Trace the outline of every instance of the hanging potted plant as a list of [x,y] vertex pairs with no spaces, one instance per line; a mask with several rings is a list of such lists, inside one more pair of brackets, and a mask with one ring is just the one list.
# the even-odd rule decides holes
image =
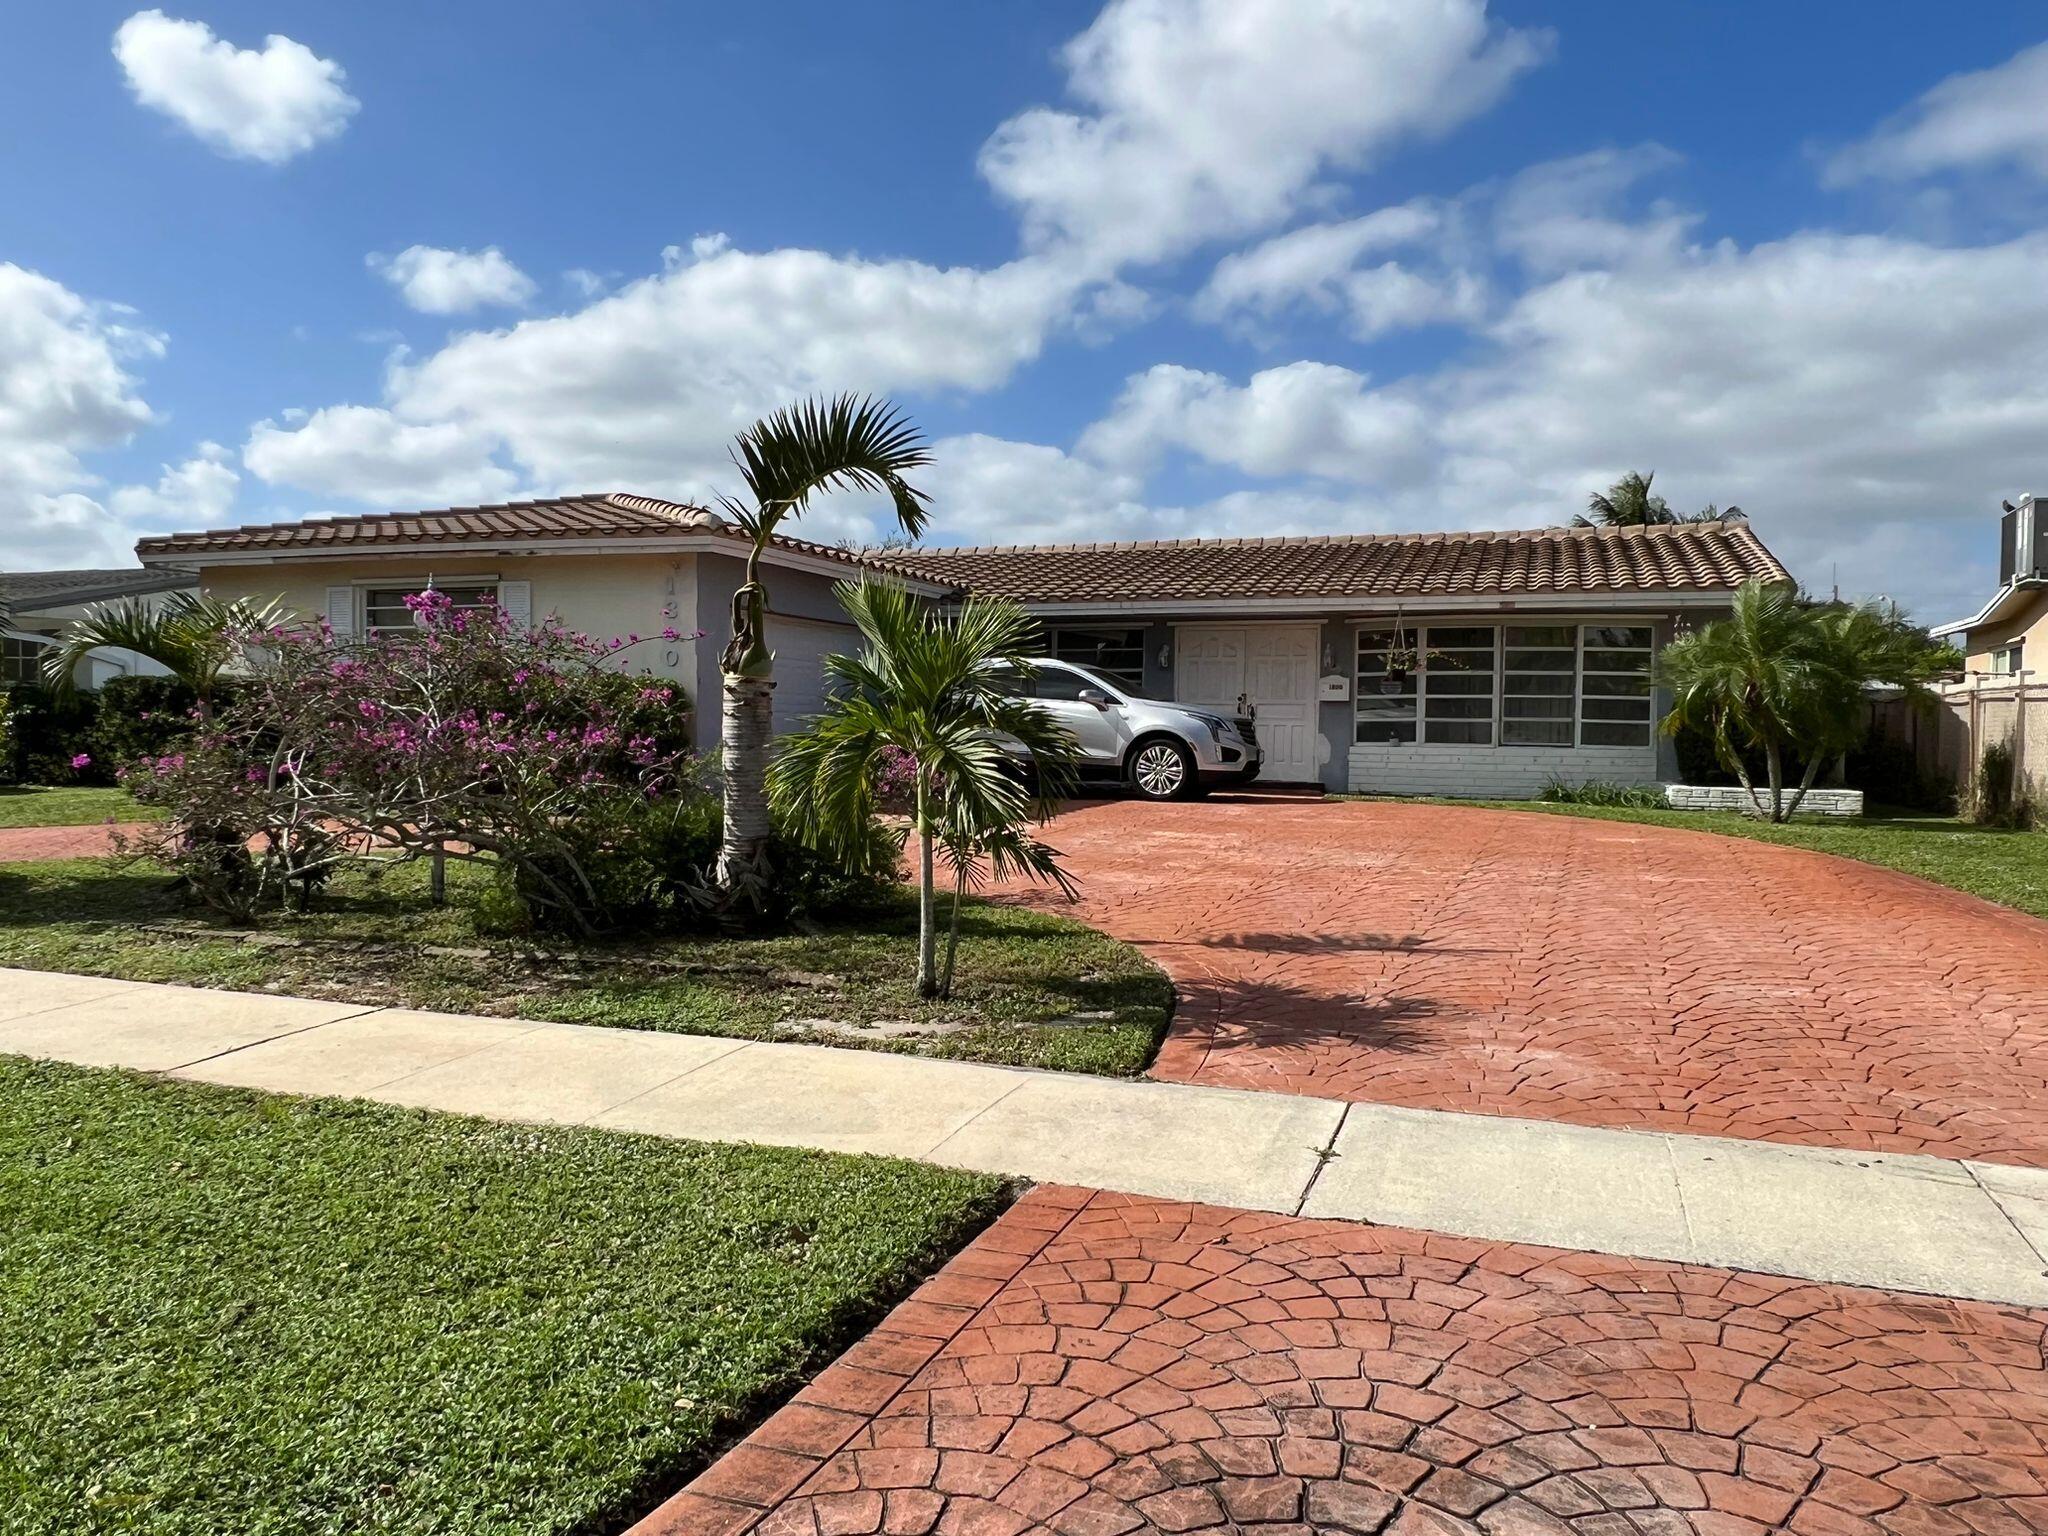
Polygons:
[[1420,658],[1416,647],[1407,636],[1397,613],[1395,631],[1389,648],[1385,655],[1384,672],[1378,685],[1383,695],[1397,695],[1407,692],[1411,685],[1410,679],[1419,666]]

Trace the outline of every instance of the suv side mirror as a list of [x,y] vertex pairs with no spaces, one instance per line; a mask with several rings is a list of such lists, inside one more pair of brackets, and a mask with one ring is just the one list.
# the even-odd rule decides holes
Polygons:
[[1098,709],[1105,710],[1109,708],[1112,702],[1109,696],[1097,689],[1083,687],[1077,694],[1078,700],[1092,705]]

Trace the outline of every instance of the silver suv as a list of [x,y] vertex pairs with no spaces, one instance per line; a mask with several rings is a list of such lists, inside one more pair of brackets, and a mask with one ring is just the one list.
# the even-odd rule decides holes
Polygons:
[[1125,783],[1140,797],[1156,800],[1183,798],[1221,786],[1249,783],[1259,775],[1261,756],[1251,715],[1226,716],[1142,696],[1116,677],[1090,666],[1034,657],[1030,676],[1000,669],[1021,696],[1035,698],[1048,713],[1071,732],[1077,744],[1077,765],[1084,779],[1114,779]]

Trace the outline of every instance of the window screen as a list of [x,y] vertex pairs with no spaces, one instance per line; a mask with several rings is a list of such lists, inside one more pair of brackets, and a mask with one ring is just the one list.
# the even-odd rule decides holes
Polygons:
[[[1359,630],[1357,636],[1356,741],[1360,743],[1413,743],[1416,739],[1417,709],[1416,678],[1412,672],[1396,679],[1388,674],[1387,659],[1396,637],[1393,628]],[[1415,643],[1413,629],[1404,636],[1410,647]]]
[[1578,634],[1575,625],[1509,626],[1503,630],[1501,742],[1505,745],[1568,747],[1575,745],[1575,699],[1577,686]]

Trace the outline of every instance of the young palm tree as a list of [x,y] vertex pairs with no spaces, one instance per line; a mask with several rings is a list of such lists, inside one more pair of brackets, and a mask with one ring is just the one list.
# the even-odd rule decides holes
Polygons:
[[[864,581],[837,589],[866,644],[860,655],[828,657],[827,670],[839,687],[812,728],[785,740],[768,777],[775,804],[804,842],[852,863],[871,845],[865,834],[877,810],[876,779],[885,754],[900,751],[914,764],[910,832],[918,836],[919,944],[916,984],[920,998],[948,995],[964,890],[987,872],[1049,880],[1071,895],[1073,888],[1054,851],[1029,834],[1028,827],[1049,817],[1071,773],[1076,743],[1047,711],[1005,686],[1003,673],[1027,672],[1035,625],[1019,606],[1006,601],[969,598],[950,620],[895,585]],[[934,857],[943,847],[955,874],[945,968],[938,965]],[[1036,767],[1028,785],[1001,739],[1022,744]]]
[[[1658,661],[1658,681],[1673,691],[1674,703],[1661,725],[1668,735],[1690,726],[1708,733],[1718,758],[1737,778],[1760,813],[1779,823],[1796,813],[1823,765],[1856,745],[1869,725],[1865,690],[1874,683],[1900,687],[1913,699],[1929,698],[1928,681],[1960,663],[1953,648],[1935,644],[1894,610],[1872,605],[1814,605],[1803,601],[1792,587],[1752,581],[1739,588],[1729,617],[1671,642]],[[1749,777],[1744,758],[1747,751],[1762,751],[1766,765],[1768,806]],[[1805,755],[1805,772],[1788,800],[1784,780],[1784,758],[1789,751]]]
[[[1656,669],[1659,683],[1673,692],[1673,706],[1661,724],[1668,735],[1690,726],[1708,734],[1720,763],[1735,775],[1759,812],[1774,822],[1784,821],[1783,759],[1813,724],[1824,655],[1811,614],[1790,585],[1750,581],[1737,590],[1730,616],[1674,640],[1663,650]],[[1743,757],[1748,750],[1763,751],[1771,800],[1767,808],[1750,777]]]
[[750,495],[751,505],[726,497],[721,505],[752,540],[744,581],[732,598],[732,634],[722,656],[723,833],[715,880],[722,901],[759,905],[768,878],[767,853],[772,828],[766,781],[772,731],[773,655],[765,628],[766,597],[759,564],[783,520],[800,515],[817,492],[846,488],[887,494],[903,532],[915,538],[925,524],[928,500],[904,476],[931,461],[924,440],[889,403],[848,394],[826,402],[806,400],[758,421],[737,439],[733,455]]
[[269,629],[283,618],[278,602],[225,601],[183,591],[154,604],[140,597],[94,605],[64,629],[41,659],[45,684],[61,696],[73,691],[77,666],[96,648],[113,647],[129,649],[161,665],[193,690],[202,714],[210,712],[212,697],[222,671],[244,653],[243,637]]

